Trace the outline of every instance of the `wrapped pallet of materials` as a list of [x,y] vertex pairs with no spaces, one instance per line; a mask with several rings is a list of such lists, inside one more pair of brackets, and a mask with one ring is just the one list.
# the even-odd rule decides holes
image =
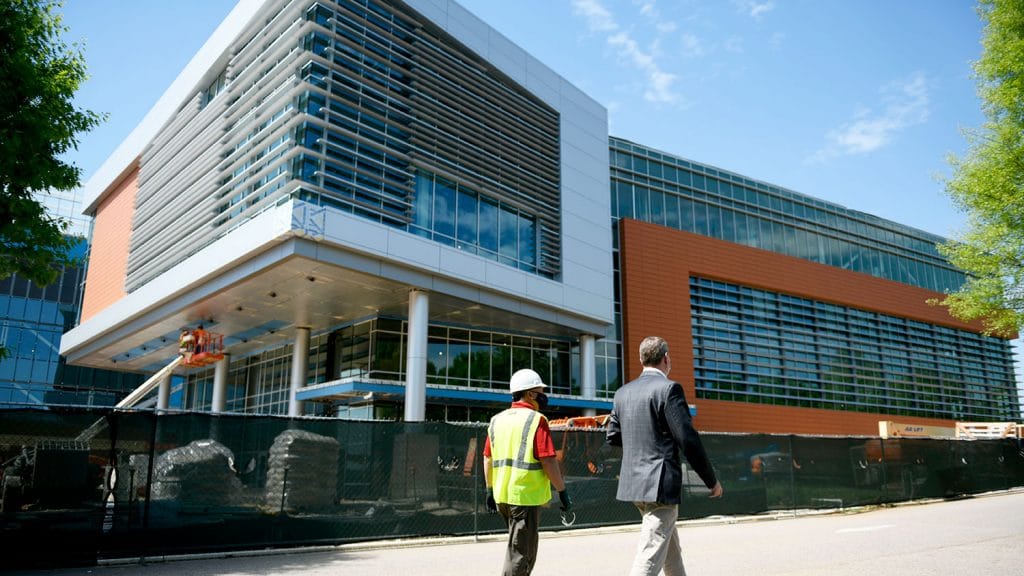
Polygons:
[[211,439],[195,440],[186,446],[169,450],[157,456],[154,466],[154,483],[152,493],[154,500],[176,500],[184,505],[223,506],[239,504],[242,500],[242,484],[235,474],[233,453],[225,446]]
[[324,511],[334,504],[336,493],[339,444],[336,439],[301,430],[286,430],[276,437],[270,449],[266,489],[266,507],[276,511]]

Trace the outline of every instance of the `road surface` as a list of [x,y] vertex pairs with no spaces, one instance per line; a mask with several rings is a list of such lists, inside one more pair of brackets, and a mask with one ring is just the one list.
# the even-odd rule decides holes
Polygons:
[[[679,523],[688,576],[721,576],[817,576],[942,575],[1003,576],[1024,575],[1024,489],[946,501],[941,500],[884,507],[870,507],[828,513],[802,512],[749,517],[719,517]],[[269,575],[315,576],[476,576],[500,573],[505,541],[491,536],[475,540],[471,537],[382,542],[258,555],[194,557],[187,559],[149,559],[144,563],[116,563],[87,568],[13,572],[18,575],[160,576]],[[638,526],[543,533],[534,576],[626,575],[636,548]]]

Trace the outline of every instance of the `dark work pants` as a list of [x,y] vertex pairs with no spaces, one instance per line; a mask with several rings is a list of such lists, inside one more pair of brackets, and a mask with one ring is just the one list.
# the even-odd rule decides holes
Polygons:
[[530,576],[537,556],[541,510],[540,506],[521,506],[498,503],[498,510],[506,522],[509,532],[506,556],[502,574],[506,576]]

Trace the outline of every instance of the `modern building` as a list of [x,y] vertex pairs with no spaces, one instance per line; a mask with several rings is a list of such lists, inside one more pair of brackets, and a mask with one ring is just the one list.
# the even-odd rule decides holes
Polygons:
[[615,389],[639,371],[634,352],[643,336],[660,333],[673,346],[674,377],[684,383],[703,430],[873,434],[881,418],[927,423],[1012,417],[1018,408],[1009,343],[949,318],[944,309],[924,303],[963,280],[935,251],[936,236],[608,136],[606,109],[451,0],[241,0],[151,111],[87,184],[83,211],[95,218],[81,323],[63,338],[60,348],[72,364],[152,375],[176,358],[179,331],[200,326],[222,336],[226,358],[207,368],[176,369],[185,379],[185,409],[417,420],[484,420],[507,404],[507,379],[514,369],[531,366],[549,382],[555,416],[607,412]]
[[[927,302],[959,287],[965,277],[936,252],[941,237],[719,169],[614,138],[610,142],[613,215],[618,219],[617,254],[621,278],[621,316],[626,350],[635,350],[646,334],[662,334],[675,352],[673,369],[694,378],[682,378],[689,397],[699,406],[699,422],[703,429],[744,432],[793,432],[837,434],[875,434],[880,420],[949,427],[956,421],[1016,421],[1020,407],[1009,340],[981,335],[979,325],[955,321],[944,308]],[[624,354],[625,374],[634,374],[640,369],[633,354]]]
[[[74,364],[153,373],[176,356],[179,330],[200,325],[222,335],[228,358],[215,368],[188,373],[186,408],[297,414],[341,413],[371,417],[482,419],[507,401],[507,379],[515,367],[531,366],[552,383],[555,408],[576,411],[606,407],[593,390],[594,342],[609,329],[613,308],[606,110],[454,2],[315,2],[241,1],[144,120],[86,186],[85,211],[96,217],[80,325],[63,339],[62,348]],[[583,371],[571,375],[574,353]]]

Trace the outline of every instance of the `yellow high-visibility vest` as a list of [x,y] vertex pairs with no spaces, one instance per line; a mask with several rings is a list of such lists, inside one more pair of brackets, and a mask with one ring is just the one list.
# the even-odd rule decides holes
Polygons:
[[537,506],[547,504],[552,498],[550,481],[534,453],[535,434],[544,416],[534,410],[519,408],[510,408],[493,417],[488,428],[491,449],[492,471],[492,490],[496,502],[524,506]]

